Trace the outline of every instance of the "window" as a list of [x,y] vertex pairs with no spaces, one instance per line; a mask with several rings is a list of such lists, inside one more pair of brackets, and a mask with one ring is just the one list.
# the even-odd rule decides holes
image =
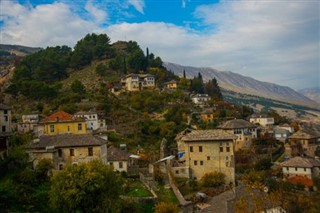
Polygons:
[[306,172],[306,168],[304,168],[305,173]]
[[4,116],[6,122],[7,120],[8,122],[8,116]]
[[123,162],[119,162],[119,168],[123,168]]
[[190,146],[189,150],[190,148],[190,152],[193,152],[193,146]]
[[199,146],[199,152],[202,152],[203,151],[203,147],[201,146]]
[[68,126],[68,132],[70,132],[70,126]]
[[197,165],[197,161],[194,161],[194,165],[196,166]]
[[6,126],[2,126],[2,132],[6,132]]
[[295,171],[297,171],[297,167],[295,167]]
[[53,133],[54,131],[54,125],[50,125],[50,132]]
[[113,166],[113,162],[110,162],[109,165],[112,166]]
[[70,149],[70,156],[74,156],[74,149]]
[[226,167],[229,167],[229,162],[226,162]]
[[4,110],[4,114],[8,114],[8,110]]
[[226,147],[226,152],[230,152],[230,147]]
[[90,147],[88,149],[88,156],[93,156],[93,149],[94,148]]
[[207,156],[207,160],[209,161],[210,160],[210,156]]
[[59,170],[62,170],[63,168],[63,164],[59,164]]
[[82,129],[82,124],[80,122],[78,125],[78,131],[81,131]]
[[220,147],[220,152],[223,152],[223,147]]
[[62,157],[62,150],[60,148],[58,151],[58,157]]
[[200,161],[200,165],[203,165],[203,161]]
[[177,170],[176,169],[175,174],[179,174],[179,170]]
[[229,157],[227,155],[226,158],[227,162],[229,159]]

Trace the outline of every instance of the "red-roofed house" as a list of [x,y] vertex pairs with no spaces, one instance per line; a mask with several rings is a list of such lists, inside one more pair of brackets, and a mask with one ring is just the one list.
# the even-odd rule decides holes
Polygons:
[[86,121],[83,119],[74,117],[74,116],[68,113],[61,111],[53,114],[43,119],[38,123],[43,126],[44,132],[44,134],[49,135],[54,135],[67,133],[80,134],[86,134]]

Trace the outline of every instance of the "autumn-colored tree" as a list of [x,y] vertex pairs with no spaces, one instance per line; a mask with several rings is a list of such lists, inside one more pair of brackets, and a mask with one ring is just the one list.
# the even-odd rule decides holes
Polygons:
[[178,213],[179,211],[178,207],[173,203],[160,202],[160,203],[156,205],[155,209],[155,213]]
[[200,183],[204,186],[207,187],[215,187],[220,186],[224,184],[225,184],[225,174],[220,172],[215,171],[213,172],[207,173],[200,179]]
[[118,174],[114,173],[112,168],[104,164],[100,161],[96,160],[85,164],[73,165],[68,166],[53,176],[51,189],[49,195],[52,207],[61,212],[113,212],[119,208],[118,204],[120,201],[119,196],[122,190],[122,179]]

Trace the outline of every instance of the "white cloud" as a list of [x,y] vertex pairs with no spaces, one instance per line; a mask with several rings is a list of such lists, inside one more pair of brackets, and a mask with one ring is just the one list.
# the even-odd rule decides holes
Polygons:
[[[319,26],[320,2],[312,1],[256,1],[224,1],[220,3],[211,5],[204,5],[197,8],[194,15],[204,22],[206,27],[205,31],[199,32],[171,24],[159,22],[129,23],[114,24],[103,29],[99,24],[106,16],[102,13],[96,16],[95,20],[86,20],[75,14],[68,5],[61,3],[56,3],[49,5],[40,5],[36,7],[26,7],[7,1],[1,1],[2,12],[1,17],[5,22],[1,29],[1,43],[20,44],[34,46],[42,46],[66,44],[72,46],[87,33],[98,32],[106,32],[114,42],[120,40],[136,40],[144,50],[147,46],[151,52],[160,56],[163,60],[192,66],[212,67],[221,70],[228,70],[262,80],[299,88],[319,85],[320,79],[320,65]],[[144,1],[131,1],[137,10],[143,13]],[[87,10],[94,14],[94,7],[87,6]]]
[[186,0],[182,0],[182,8],[185,8],[186,6]]
[[145,4],[144,0],[128,0],[129,5],[130,4],[138,11],[142,14],[144,14],[144,10]]
[[5,20],[4,25],[1,30],[1,43],[15,44],[19,44],[33,46],[41,46],[43,47],[53,45],[63,45],[65,44],[73,46],[75,42],[81,38],[86,34],[97,30],[97,24],[93,22],[84,20],[72,12],[68,5],[61,3],[56,3],[44,5],[39,5],[35,7],[25,7],[19,4],[7,1],[3,1],[1,4],[4,20]]
[[86,3],[85,8],[90,14],[90,15],[94,17],[96,22],[98,23],[102,23],[106,20],[108,16],[106,12],[106,11],[100,9],[93,5],[92,0],[90,0]]

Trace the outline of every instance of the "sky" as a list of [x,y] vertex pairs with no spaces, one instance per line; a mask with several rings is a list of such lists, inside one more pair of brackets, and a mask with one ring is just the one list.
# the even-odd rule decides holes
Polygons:
[[278,84],[296,89],[315,87],[320,87],[320,0],[207,0],[0,0],[0,44],[16,44],[35,47],[42,47],[64,45],[74,47],[77,41],[89,33],[106,33],[114,43],[119,40],[136,41],[144,51],[148,47],[150,52],[161,57],[163,61],[189,66],[214,68],[220,71],[230,71],[264,81]]

